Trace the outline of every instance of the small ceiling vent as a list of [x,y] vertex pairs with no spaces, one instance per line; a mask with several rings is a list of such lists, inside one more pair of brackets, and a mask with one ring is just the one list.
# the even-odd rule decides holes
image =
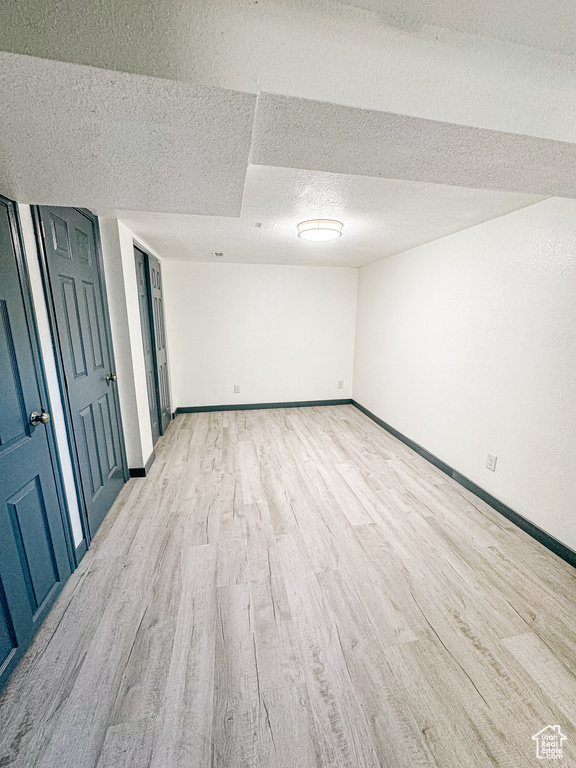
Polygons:
[[222,252],[211,252],[212,257],[217,258],[222,258],[224,257],[224,253]]

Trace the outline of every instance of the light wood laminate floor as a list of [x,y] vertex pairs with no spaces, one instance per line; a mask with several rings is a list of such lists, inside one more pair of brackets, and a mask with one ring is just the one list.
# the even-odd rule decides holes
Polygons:
[[350,406],[179,415],[157,447],[157,458],[147,479],[129,481],[4,693],[0,706],[0,767],[5,768],[261,768],[523,768],[540,765],[532,736],[545,726],[558,724],[567,738],[562,766],[576,766],[576,572],[521,531]]

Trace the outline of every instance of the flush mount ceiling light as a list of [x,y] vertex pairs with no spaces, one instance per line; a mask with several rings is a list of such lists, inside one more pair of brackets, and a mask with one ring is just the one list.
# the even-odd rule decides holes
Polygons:
[[298,237],[315,242],[323,242],[338,238],[342,235],[343,223],[337,220],[321,219],[303,221],[297,225],[298,233]]

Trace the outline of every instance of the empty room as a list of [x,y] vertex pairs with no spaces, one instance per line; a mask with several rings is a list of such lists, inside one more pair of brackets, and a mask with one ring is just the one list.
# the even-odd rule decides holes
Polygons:
[[23,1],[0,6],[0,768],[525,768],[543,763],[576,767],[576,76],[575,9],[569,0],[504,4],[401,0],[108,0],[96,3]]

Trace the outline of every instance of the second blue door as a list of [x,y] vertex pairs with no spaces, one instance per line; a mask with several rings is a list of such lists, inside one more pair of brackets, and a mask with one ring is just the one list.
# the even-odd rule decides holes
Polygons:
[[41,206],[39,212],[57,338],[72,436],[72,445],[79,472],[89,538],[93,537],[126,481],[127,471],[123,445],[118,397],[103,271],[100,259],[98,234],[96,220],[80,210]]

